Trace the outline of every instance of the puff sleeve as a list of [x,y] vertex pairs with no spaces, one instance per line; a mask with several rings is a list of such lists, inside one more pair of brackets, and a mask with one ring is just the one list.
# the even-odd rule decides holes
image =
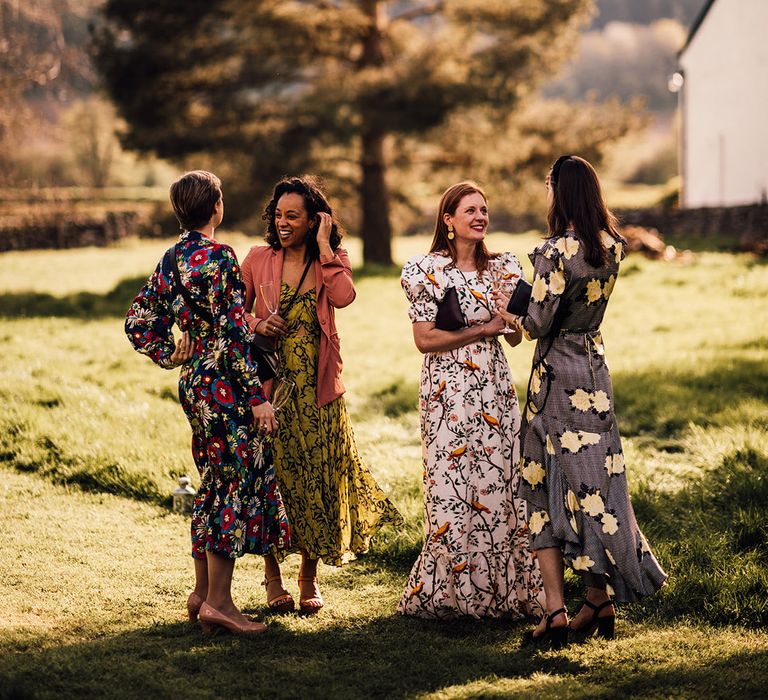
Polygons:
[[415,256],[408,260],[403,268],[401,276],[401,285],[410,304],[408,315],[412,322],[435,322],[437,315],[437,303],[444,295],[443,285],[439,282],[434,273],[434,262],[431,256]]

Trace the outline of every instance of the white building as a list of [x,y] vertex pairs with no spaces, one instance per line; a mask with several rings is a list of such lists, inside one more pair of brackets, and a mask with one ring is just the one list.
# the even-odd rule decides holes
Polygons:
[[681,204],[685,208],[741,205],[765,201],[768,196],[768,0],[707,0],[693,25],[685,45],[679,54],[679,64],[683,79],[679,97],[682,117],[681,170],[682,179]]

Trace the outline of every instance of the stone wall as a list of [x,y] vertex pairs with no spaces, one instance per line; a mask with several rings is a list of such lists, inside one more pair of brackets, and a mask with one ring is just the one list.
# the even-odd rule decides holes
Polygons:
[[43,215],[0,217],[0,252],[19,250],[46,248],[69,248],[87,246],[104,246],[137,232],[139,215],[131,210],[121,212],[108,212],[100,216],[89,214],[73,214],[69,212],[48,212]]
[[686,209],[667,209],[657,208],[615,211],[622,225],[631,225],[657,229],[663,237],[685,236],[705,239],[709,237],[724,237],[733,239],[735,246],[745,250],[753,250],[762,243],[768,242],[768,203],[734,207]]

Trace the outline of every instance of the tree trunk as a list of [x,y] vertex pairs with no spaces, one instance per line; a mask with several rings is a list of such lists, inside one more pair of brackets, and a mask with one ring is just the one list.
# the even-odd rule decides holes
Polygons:
[[389,194],[386,183],[386,166],[384,148],[386,134],[380,129],[364,127],[362,135],[362,176],[361,195],[363,254],[364,262],[388,265],[392,265],[391,244],[391,228],[389,212]]
[[[363,107],[362,114],[362,155],[361,164],[362,172],[361,195],[363,251],[364,262],[388,265],[392,265],[391,248],[391,229],[389,213],[389,194],[386,184],[386,166],[385,149],[386,131],[380,125],[376,125],[375,114],[372,120]],[[386,18],[383,6],[379,0],[363,0],[363,10],[369,21],[368,31],[363,38],[363,50],[359,68],[381,67],[386,64],[382,33],[384,29]]]

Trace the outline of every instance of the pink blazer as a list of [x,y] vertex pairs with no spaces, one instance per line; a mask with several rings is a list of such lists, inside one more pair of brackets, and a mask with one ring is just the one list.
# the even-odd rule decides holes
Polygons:
[[[315,261],[314,265],[317,314],[321,331],[317,375],[317,407],[326,405],[346,392],[341,379],[342,366],[339,338],[335,323],[334,309],[348,306],[355,299],[356,293],[353,285],[351,267],[347,251],[337,248],[334,258],[328,262]],[[280,289],[284,253],[283,249],[275,250],[266,245],[252,247],[241,266],[246,292],[245,308],[247,320],[251,329],[270,314],[259,291],[259,284],[272,280],[276,290]]]

